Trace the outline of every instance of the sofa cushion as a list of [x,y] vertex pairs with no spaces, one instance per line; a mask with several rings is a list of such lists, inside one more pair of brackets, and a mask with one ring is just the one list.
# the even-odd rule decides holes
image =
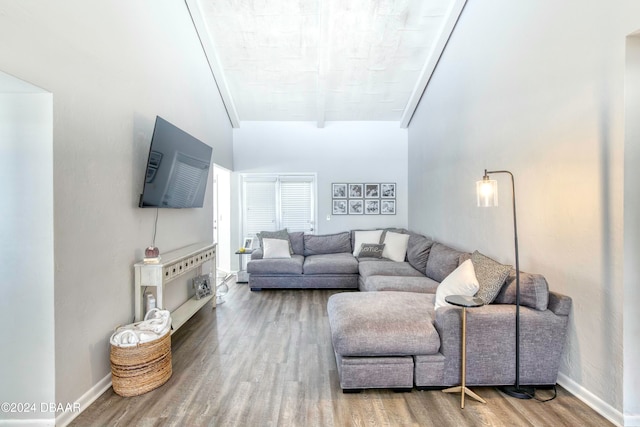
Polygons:
[[471,255],[471,260],[473,264],[476,276],[480,287],[475,297],[482,299],[485,304],[491,304],[501,289],[512,267],[508,265],[501,264],[477,251]]
[[407,262],[393,262],[386,260],[361,260],[359,264],[359,274],[364,278],[376,275],[396,276],[417,277],[424,277],[424,275],[415,269]]
[[330,254],[310,255],[305,258],[303,265],[303,274],[358,274],[358,262],[354,256],[350,253],[338,253],[334,254]]
[[352,232],[353,250],[353,256],[359,256],[360,251],[363,244],[380,244],[383,230],[357,230]]
[[391,276],[376,275],[370,276],[360,281],[360,291],[401,291],[406,292],[429,293],[435,294],[437,288],[439,283],[426,277]]
[[290,254],[293,254],[293,251],[289,237],[289,234],[286,228],[285,229],[274,231],[263,231],[256,233],[260,244],[260,248],[263,248],[263,239],[266,238],[286,240],[288,242]]
[[407,250],[407,261],[417,270],[424,273],[426,271],[426,267],[433,241],[422,235],[414,233],[409,233],[409,238]]
[[388,231],[386,233],[383,241],[384,247],[382,256],[393,261],[398,262],[404,262],[406,255],[408,241],[410,236],[406,234],[397,233]]
[[444,299],[448,296],[455,295],[474,296],[480,287],[476,277],[473,264],[471,260],[467,260],[458,267],[448,276],[441,282],[436,291],[435,305],[435,309],[442,307],[451,305]]
[[441,282],[459,266],[459,259],[463,252],[451,248],[443,244],[436,242],[431,248],[425,271],[426,276],[436,281]]
[[[548,308],[549,296],[548,284],[543,275],[527,273],[520,271],[520,305],[543,311]],[[505,284],[496,297],[493,303],[500,304],[515,304],[516,298],[516,290],[515,271],[513,268],[510,272]]]
[[291,255],[289,251],[289,244],[287,241],[280,239],[263,238],[263,258],[266,259],[287,258],[291,258]]
[[438,353],[440,346],[440,338],[432,323],[429,313],[433,306],[433,296],[429,294],[422,294],[403,292],[348,292],[335,294],[329,298],[327,308],[334,351],[341,356],[396,356],[430,354]]
[[304,232],[289,232],[289,238],[294,255],[295,254],[300,255],[304,255]]
[[304,235],[304,256],[312,255],[351,252],[350,232],[343,232],[341,233],[322,235]]
[[302,274],[304,257],[302,255],[294,255],[287,259],[253,259],[247,263],[247,272],[251,274],[267,274],[271,275],[282,274]]

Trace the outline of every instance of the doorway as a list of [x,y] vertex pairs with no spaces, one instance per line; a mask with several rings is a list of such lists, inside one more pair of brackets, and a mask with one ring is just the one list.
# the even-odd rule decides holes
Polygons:
[[214,177],[213,194],[213,242],[217,244],[216,255],[218,276],[224,277],[231,273],[231,225],[230,221],[231,211],[230,191],[231,177],[231,171],[214,163],[213,172]]

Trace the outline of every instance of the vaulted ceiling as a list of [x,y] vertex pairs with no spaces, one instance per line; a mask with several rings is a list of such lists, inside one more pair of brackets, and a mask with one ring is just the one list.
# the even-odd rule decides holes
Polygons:
[[461,12],[467,0],[185,0],[223,99],[233,126],[238,127],[241,121],[314,121],[322,128],[327,121],[398,121],[401,127],[407,126]]

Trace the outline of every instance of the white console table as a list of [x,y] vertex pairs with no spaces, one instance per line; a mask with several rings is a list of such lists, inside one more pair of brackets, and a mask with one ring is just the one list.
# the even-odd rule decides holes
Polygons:
[[[156,306],[164,309],[164,287],[172,281],[190,271],[197,271],[198,275],[202,274],[202,264],[211,260],[215,272],[216,245],[212,243],[198,243],[177,250],[161,254],[161,259],[159,263],[149,263],[139,262],[134,264],[135,282],[134,302],[135,306],[135,322],[143,320],[145,314],[143,304],[143,290],[147,287],[156,287]],[[211,276],[214,283],[210,283],[213,294],[198,300],[195,296],[187,301],[175,310],[171,312],[173,331],[179,328],[201,308],[210,301],[215,305],[215,273]]]

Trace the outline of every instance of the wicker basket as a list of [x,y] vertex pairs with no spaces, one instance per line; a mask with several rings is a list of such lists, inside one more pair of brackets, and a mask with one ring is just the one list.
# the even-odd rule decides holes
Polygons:
[[119,347],[112,344],[110,353],[112,380],[113,389],[118,395],[126,397],[135,396],[148,392],[166,383],[172,375],[171,346],[171,333],[169,330],[166,334],[156,340],[128,347]]

